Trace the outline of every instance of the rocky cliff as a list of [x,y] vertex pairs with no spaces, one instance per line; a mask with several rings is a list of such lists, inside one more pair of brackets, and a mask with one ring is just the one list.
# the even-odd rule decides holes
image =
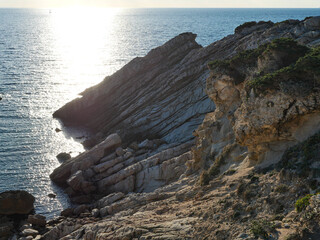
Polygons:
[[54,113],[54,117],[60,118],[66,125],[78,125],[88,127],[101,136],[105,137],[112,133],[117,132],[125,143],[147,139],[161,138],[170,143],[183,142],[190,140],[193,132],[201,123],[205,114],[214,110],[214,104],[208,97],[204,91],[205,87],[205,81],[209,73],[207,66],[208,61],[215,59],[222,59],[230,57],[243,50],[255,48],[259,45],[281,37],[290,37],[305,45],[317,44],[319,42],[318,35],[318,20],[313,18],[302,21],[291,20],[276,24],[269,22],[253,23],[238,27],[234,34],[203,48],[195,42],[196,35],[191,33],[184,33],[167,42],[162,46],[152,50],[144,57],[134,59],[121,69],[111,76],[106,77],[103,82],[81,93],[82,97],[70,102]]
[[[77,99],[63,107],[54,114],[68,124],[86,126],[102,133],[99,137],[108,136],[91,149],[65,162],[50,175],[53,181],[64,187],[73,201],[82,204],[63,211],[59,217],[47,222],[41,234],[44,239],[257,239],[319,239],[320,225],[320,201],[319,194],[320,160],[319,156],[320,136],[320,17],[312,17],[302,21],[290,20],[275,24],[270,22],[252,22],[243,24],[236,29],[234,34],[203,48],[194,42],[195,35],[189,33],[180,35],[149,53],[146,57],[136,59],[98,85],[85,91],[82,98]],[[206,76],[206,96],[203,89]],[[191,136],[193,130],[195,139]]]

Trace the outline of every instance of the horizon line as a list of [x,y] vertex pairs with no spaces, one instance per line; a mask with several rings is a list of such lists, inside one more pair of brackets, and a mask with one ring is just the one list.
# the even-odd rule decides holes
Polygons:
[[89,9],[320,9],[320,7],[104,7],[84,6],[76,6],[56,7],[1,7],[0,5],[0,9],[66,9],[70,8]]

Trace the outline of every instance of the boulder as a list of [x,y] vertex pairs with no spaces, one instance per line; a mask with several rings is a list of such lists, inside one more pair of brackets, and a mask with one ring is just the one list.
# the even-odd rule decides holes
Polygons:
[[26,237],[30,236],[34,237],[38,235],[39,233],[37,230],[29,228],[30,229],[26,229],[21,232],[21,235]]
[[43,227],[44,226],[46,225],[46,217],[38,214],[34,214],[36,215],[29,215],[27,220],[30,224]]
[[61,211],[60,215],[64,217],[71,217],[73,214],[73,210],[75,209],[70,208],[66,208],[68,209],[63,209],[65,210]]
[[70,159],[71,157],[71,155],[70,154],[65,152],[63,152],[59,153],[56,157],[60,162],[64,162]]
[[56,194],[52,193],[49,193],[47,196],[50,198],[56,198]]
[[31,212],[34,208],[34,204],[35,198],[31,194],[26,191],[20,190],[16,190],[18,191],[8,191],[0,193],[0,214],[6,215],[17,214],[27,214]]

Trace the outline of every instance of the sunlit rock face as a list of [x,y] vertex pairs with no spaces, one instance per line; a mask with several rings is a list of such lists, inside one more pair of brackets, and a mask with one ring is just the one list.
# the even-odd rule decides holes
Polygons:
[[[264,166],[270,165],[280,160],[285,150],[315,134],[320,128],[320,88],[319,35],[314,34],[312,39],[310,32],[314,30],[306,27],[310,23],[318,22],[320,27],[320,18],[312,18],[301,22],[297,21],[287,24],[288,30],[282,35],[296,37],[294,29],[298,28],[304,32],[303,36],[309,36],[307,40],[300,37],[297,42],[290,38],[275,39],[270,43],[261,45],[256,49],[242,52],[228,60],[218,61],[211,61],[208,65],[211,71],[206,87],[208,95],[216,104],[216,111],[207,114],[203,122],[195,132],[196,140],[196,145],[193,150],[195,160],[192,166],[195,169],[210,167],[209,175],[216,175],[232,167],[255,165]],[[269,37],[277,29],[284,29],[285,23],[279,23],[261,34]],[[308,42],[309,48],[302,44]],[[289,25],[297,25],[292,29]]]

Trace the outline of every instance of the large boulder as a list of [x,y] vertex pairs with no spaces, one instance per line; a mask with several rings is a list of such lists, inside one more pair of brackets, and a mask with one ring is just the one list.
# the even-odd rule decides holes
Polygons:
[[6,215],[19,214],[27,214],[31,212],[34,208],[34,204],[35,198],[31,194],[26,191],[20,190],[16,190],[18,191],[8,191],[0,193],[0,214]]

